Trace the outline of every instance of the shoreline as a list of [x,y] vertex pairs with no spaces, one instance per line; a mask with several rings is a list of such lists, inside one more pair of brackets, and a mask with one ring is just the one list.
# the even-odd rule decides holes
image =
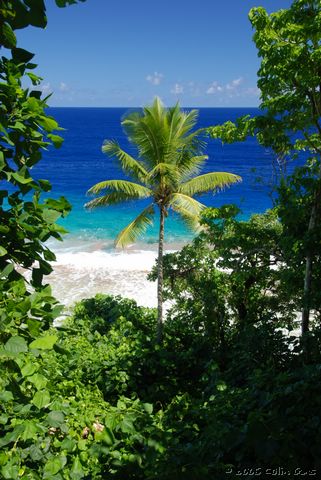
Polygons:
[[[99,293],[105,294],[118,295],[135,300],[139,306],[156,308],[157,304],[157,284],[146,279],[154,264],[157,257],[158,244],[141,242],[131,245],[125,249],[115,249],[109,241],[103,241],[99,239],[83,240],[78,238],[53,244],[47,245],[56,254],[56,261],[52,262],[53,272],[47,277],[53,294],[58,301],[65,305],[66,309],[70,309],[75,303],[83,299],[92,297]],[[180,242],[164,244],[164,254],[177,251],[187,243]]]
[[[125,248],[115,248],[114,243],[114,239],[85,236],[69,234],[63,237],[63,241],[61,242],[54,239],[47,242],[47,246],[55,253],[70,251],[88,251],[90,252],[100,250],[117,253],[128,253],[140,251],[158,251],[158,241],[144,241],[140,240],[134,243],[129,245]],[[193,240],[194,237],[188,237],[187,239],[168,241],[164,241],[164,251],[178,251]]]

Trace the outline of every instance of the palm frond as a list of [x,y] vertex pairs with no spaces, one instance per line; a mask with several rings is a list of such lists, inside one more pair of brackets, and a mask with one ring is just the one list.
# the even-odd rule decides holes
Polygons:
[[182,152],[179,164],[180,178],[186,181],[193,176],[201,171],[201,169],[206,160],[208,160],[208,155],[199,155],[191,156],[189,151]]
[[192,213],[187,209],[182,206],[175,204],[176,205],[172,205],[173,210],[180,215],[182,219],[188,228],[193,231],[196,232],[200,231],[202,227],[201,226],[199,222],[199,215],[196,215]]
[[152,218],[155,212],[153,204],[151,204],[146,208],[127,226],[123,229],[117,237],[115,242],[115,246],[123,248],[127,245],[136,241],[136,239],[146,231],[147,227],[153,224]]
[[198,116],[198,110],[182,111],[178,102],[174,107],[167,109],[167,115],[168,121],[171,128],[171,134],[172,132],[171,138],[179,137],[182,138],[187,134],[191,134],[191,132],[195,126],[197,122]]
[[139,146],[140,155],[148,161],[150,168],[162,162],[164,146],[162,130],[162,125],[159,125],[148,118],[146,118],[141,122],[139,130],[137,128],[137,134],[136,139],[140,141]]
[[161,123],[163,122],[165,117],[166,117],[166,111],[162,102],[159,97],[155,97],[155,98],[152,105],[150,106],[145,106],[143,110],[144,114],[145,117],[149,117],[153,118],[154,122]]
[[115,192],[121,192],[132,198],[147,198],[152,195],[152,191],[148,188],[142,185],[132,182],[124,180],[105,180],[107,181],[100,182],[96,184],[88,190],[87,194],[93,195],[98,194],[105,190]]
[[198,111],[194,109],[195,110],[187,111],[182,111],[183,117],[183,121],[178,132],[178,135],[182,136],[182,134],[186,138],[188,138],[197,123],[198,117]]
[[144,183],[145,177],[146,179],[147,172],[143,165],[122,149],[116,141],[111,140],[109,141],[105,141],[102,148],[102,152],[116,158],[120,163],[123,171],[128,174],[132,176],[136,179]]
[[225,172],[212,172],[210,173],[204,174],[193,178],[185,183],[181,184],[178,192],[191,196],[204,193],[210,191],[216,192],[225,188],[229,186],[234,183],[242,182],[242,178],[237,175]]
[[156,98],[153,104],[149,107],[145,107],[141,114],[132,113],[125,117],[122,123],[124,129],[131,142],[138,147],[140,158],[144,160],[151,170],[159,163],[165,163],[179,164],[179,159],[182,151],[188,149],[195,155],[197,152],[194,147],[196,142],[192,130],[195,125],[197,117],[197,111],[185,112],[181,111],[178,104],[171,108],[167,109],[163,106],[160,100]]
[[199,216],[201,211],[205,208],[205,205],[191,197],[187,195],[185,195],[181,193],[175,193],[170,196],[169,206],[171,207],[175,210],[178,208],[180,208],[187,212],[191,213],[190,214],[198,217]]
[[164,125],[166,118],[166,111],[161,102],[157,97],[151,107],[144,107],[142,112],[138,112],[131,113],[124,118],[122,125],[131,143],[138,147],[139,157],[145,161],[148,164],[149,168],[153,168],[157,163],[162,162],[164,142]]
[[158,186],[161,182],[163,186],[168,185],[177,185],[178,181],[178,172],[174,165],[166,163],[158,163],[149,173],[147,179],[149,183],[154,184],[158,184]]
[[192,131],[197,121],[197,111],[193,110],[189,112],[181,111],[178,102],[175,106],[167,110],[166,121],[166,129],[164,129],[164,140],[165,144],[164,153],[164,158],[167,162],[179,166],[181,163],[182,153],[185,158],[188,151],[190,157],[194,156],[200,153],[200,146],[199,139],[197,139]]
[[100,207],[105,207],[121,203],[135,199],[140,197],[134,197],[133,195],[129,195],[123,192],[117,191],[119,192],[112,192],[94,199],[85,204],[85,208],[91,210]]

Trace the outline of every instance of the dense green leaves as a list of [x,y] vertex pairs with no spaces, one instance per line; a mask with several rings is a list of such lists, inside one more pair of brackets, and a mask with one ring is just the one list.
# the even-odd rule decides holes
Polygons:
[[[59,127],[56,121],[46,113],[47,104],[37,87],[42,79],[33,72],[36,65],[30,63],[34,55],[17,45],[15,30],[30,25],[44,28],[46,24],[45,6],[43,0],[2,0],[0,10],[0,46],[8,48],[0,60],[0,215],[1,219],[0,232],[0,389],[1,393],[0,412],[0,476],[7,479],[28,478],[33,479],[52,478],[65,467],[66,460],[63,453],[56,455],[55,447],[50,449],[51,438],[48,432],[48,410],[55,406],[53,399],[57,400],[47,369],[43,365],[43,355],[58,341],[55,333],[45,333],[61,311],[51,293],[50,287],[43,285],[43,278],[53,270],[49,262],[56,258],[44,243],[51,237],[60,240],[64,230],[55,223],[61,217],[66,215],[71,207],[65,199],[41,201],[41,193],[51,191],[51,184],[45,180],[35,180],[32,176],[32,167],[41,160],[43,149],[51,145],[60,146],[63,139],[54,133]],[[31,82],[35,91],[24,87]]]
[[[318,164],[318,177],[321,178],[320,156],[321,152],[321,108],[320,75],[321,67],[320,44],[321,39],[320,22],[321,6],[319,1],[309,1],[295,0],[289,9],[284,10],[268,15],[263,8],[253,9],[250,13],[250,20],[255,30],[254,39],[262,60],[258,74],[259,76],[258,85],[261,91],[261,107],[266,110],[267,114],[259,126],[259,138],[264,144],[268,143],[279,153],[288,153],[292,151],[308,151],[309,159],[307,166],[311,167],[311,177],[315,174],[313,170],[314,163]],[[301,296],[303,305],[301,329],[303,335],[309,331],[310,311],[313,307],[311,300],[312,277],[313,265],[316,260],[314,252],[307,246],[305,253],[305,270]],[[310,238],[316,226],[317,211],[320,203],[320,182],[316,182],[311,192],[310,217],[307,227]]]
[[[198,266],[203,265],[197,289],[194,279],[187,273],[181,277],[181,295],[184,296],[183,285],[195,296],[189,305],[181,303],[179,308],[172,312],[165,325],[163,346],[159,347],[151,340],[155,324],[155,313],[136,306],[134,302],[106,296],[86,300],[77,305],[74,316],[61,331],[60,342],[69,354],[61,357],[49,352],[45,362],[55,379],[63,369],[64,380],[56,383],[56,392],[78,391],[72,408],[64,407],[65,415],[61,415],[54,407],[47,417],[48,427],[61,430],[64,435],[61,446],[67,458],[66,468],[78,475],[93,474],[118,478],[171,478],[173,472],[178,479],[206,478],[223,475],[232,468],[236,471],[248,464],[265,468],[282,464],[292,472],[296,468],[319,468],[318,449],[311,446],[318,445],[316,416],[319,408],[319,363],[303,367],[297,340],[275,330],[276,324],[262,322],[261,316],[253,326],[255,311],[250,319],[223,323],[227,351],[222,364],[222,347],[214,334],[216,325],[210,309],[201,309],[198,318],[190,315],[191,305],[200,301],[199,296],[210,299],[211,293],[216,299],[214,285],[205,280],[206,252],[201,244],[194,244],[194,257]],[[250,240],[245,234],[259,234],[266,239],[265,248],[274,244],[277,226],[272,220],[264,232],[263,218],[256,218],[246,225],[242,225],[244,249]],[[226,261],[237,238],[232,236],[236,221],[230,218],[231,244],[227,247],[228,239],[222,240],[221,251],[226,247]],[[74,425],[75,421],[83,437],[75,443],[70,437],[73,429],[66,430],[66,425]],[[93,394],[90,385],[96,385],[103,397],[96,397],[95,403],[88,403]],[[227,276],[223,274],[215,283],[226,289]],[[212,270],[212,278],[216,268],[213,262],[207,266],[209,279]],[[234,288],[242,283],[240,275],[234,282]],[[268,269],[264,267],[261,278],[268,274]],[[207,329],[201,326],[201,317]]]
[[[261,114],[255,118],[243,117],[234,124],[230,122],[207,129],[210,136],[229,142],[244,140],[249,135],[256,135],[261,144],[272,148],[280,162],[285,158],[293,159],[299,157],[305,160],[312,179],[321,178],[321,96],[320,85],[321,57],[320,52],[321,32],[320,28],[321,6],[319,0],[294,0],[290,7],[270,14],[262,7],[253,8],[250,12],[249,17],[254,29],[254,39],[261,62],[258,74],[258,85],[261,95]],[[313,273],[316,253],[309,248],[310,240],[305,241],[304,275],[301,280],[301,291],[296,290],[301,299],[302,310],[301,329],[303,336],[308,332],[312,316],[314,280]],[[312,239],[316,228],[321,194],[320,182],[315,181],[309,191],[309,218],[306,224],[308,238]]]

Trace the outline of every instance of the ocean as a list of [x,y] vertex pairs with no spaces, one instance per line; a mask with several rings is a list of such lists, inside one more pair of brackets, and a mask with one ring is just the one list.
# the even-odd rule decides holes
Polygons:
[[[34,176],[50,180],[53,186],[50,196],[54,198],[64,195],[72,205],[72,213],[60,223],[69,231],[62,243],[50,241],[49,246],[56,252],[57,260],[49,280],[58,299],[68,305],[99,292],[123,295],[134,299],[141,305],[156,306],[156,285],[146,281],[146,275],[154,263],[156,256],[158,226],[157,217],[155,223],[137,243],[125,250],[114,250],[113,241],[119,232],[144,208],[145,200],[89,211],[83,207],[88,200],[86,191],[95,183],[109,179],[126,178],[116,163],[101,152],[101,147],[105,139],[116,139],[125,150],[135,156],[135,151],[128,142],[121,128],[121,119],[129,110],[125,108],[51,108],[47,111],[65,129],[60,133],[64,138],[63,146],[58,150],[52,148],[45,152],[42,160],[34,169]],[[218,206],[228,203],[234,203],[241,209],[243,218],[249,217],[252,213],[263,212],[272,205],[271,188],[275,172],[276,159],[271,151],[260,146],[253,137],[243,142],[224,146],[219,140],[210,140],[205,151],[209,158],[202,173],[213,171],[226,171],[242,176],[242,183],[233,186],[220,193],[203,195],[200,201],[209,206]],[[259,112],[254,108],[200,108],[198,128],[219,124],[247,114],[254,116]],[[166,251],[174,251],[194,237],[187,229],[176,215],[168,215],[165,226]]]
[[[121,119],[129,109],[121,108],[50,108],[48,113],[54,117],[65,130],[61,133],[65,140],[61,150],[53,149],[45,153],[44,158],[38,165],[35,172],[38,177],[49,179],[53,185],[52,196],[65,195],[73,206],[72,212],[66,220],[65,225],[73,237],[85,239],[100,239],[113,241],[118,232],[149,202],[144,200],[89,212],[83,208],[88,199],[86,192],[94,184],[105,179],[126,178],[116,163],[101,152],[101,147],[105,139],[116,139],[124,149],[135,155],[135,150],[129,145],[121,127]],[[227,203],[236,203],[242,210],[244,215],[248,216],[253,212],[262,212],[271,205],[269,184],[272,175],[273,153],[259,146],[255,139],[249,139],[245,142],[222,146],[220,141],[209,141],[206,151],[209,157],[204,169],[204,173],[212,171],[225,171],[235,173],[242,177],[242,183],[234,186],[216,195],[208,194],[202,196],[202,202],[209,206],[217,206]],[[228,120],[234,120],[240,116],[247,114],[254,115],[258,113],[258,109],[230,108],[199,109],[199,128],[222,123]],[[191,233],[186,230],[183,223],[174,215],[169,217],[166,230],[166,242],[178,242],[191,238]],[[155,226],[148,231],[142,241],[144,243],[153,243],[157,241],[157,221]],[[256,177],[261,177],[266,186],[256,182]]]

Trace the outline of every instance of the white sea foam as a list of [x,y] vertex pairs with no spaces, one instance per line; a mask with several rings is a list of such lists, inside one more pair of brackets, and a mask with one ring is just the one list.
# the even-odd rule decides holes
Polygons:
[[56,255],[57,260],[56,265],[67,265],[80,270],[91,270],[93,271],[102,269],[114,272],[115,271],[142,271],[149,272],[155,262],[156,256],[156,252],[150,251],[140,251],[120,252],[116,251],[112,252],[107,252],[103,250],[90,251],[92,252],[85,251],[61,253],[57,252]]
[[121,251],[109,248],[106,249],[106,244],[95,242],[68,242],[59,246],[55,245],[53,249],[56,254],[57,261],[53,263],[54,272],[49,276],[49,281],[52,287],[54,296],[67,307],[82,299],[91,297],[98,293],[112,294],[134,299],[140,305],[150,307],[156,307],[157,293],[156,282],[147,281],[147,275],[155,263],[157,256],[156,247],[152,250],[136,250],[132,249]]

